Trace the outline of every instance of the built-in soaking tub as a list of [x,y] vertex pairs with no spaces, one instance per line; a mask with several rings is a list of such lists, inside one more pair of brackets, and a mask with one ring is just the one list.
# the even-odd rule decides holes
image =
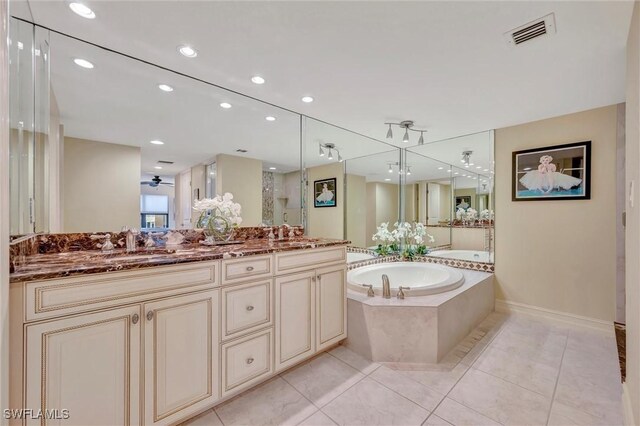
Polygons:
[[467,250],[437,250],[429,253],[429,256],[442,258],[455,259],[473,262],[493,263],[493,253],[485,251]]
[[464,277],[460,270],[436,264],[415,262],[392,262],[358,268],[349,272],[347,278],[349,289],[362,293],[367,293],[368,288],[363,285],[372,285],[376,296],[382,296],[382,275],[386,274],[389,278],[392,297],[396,295],[399,286],[411,288],[405,291],[405,296],[421,296],[445,292],[458,288],[464,283]]
[[377,258],[376,257],[375,255],[368,253],[351,252],[347,252],[347,263],[351,263],[363,261],[373,259]]

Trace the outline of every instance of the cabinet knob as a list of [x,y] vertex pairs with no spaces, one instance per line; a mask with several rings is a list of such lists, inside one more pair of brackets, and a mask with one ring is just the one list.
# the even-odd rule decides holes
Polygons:
[[316,276],[313,276],[312,279],[313,282],[316,282],[317,279]]
[[151,310],[149,311],[148,311],[146,315],[146,319],[150,321],[151,320],[154,318],[154,312],[155,311]]
[[137,313],[131,316],[131,320],[132,324],[136,325],[139,321],[139,315]]
[[246,271],[250,272],[254,270],[254,267],[252,266],[248,266],[247,268],[246,266]]
[[252,311],[254,310],[254,306],[249,305],[249,306],[246,307],[247,312],[248,311]]
[[246,361],[247,364],[252,364],[254,362],[254,358],[250,357],[251,358],[247,358]]

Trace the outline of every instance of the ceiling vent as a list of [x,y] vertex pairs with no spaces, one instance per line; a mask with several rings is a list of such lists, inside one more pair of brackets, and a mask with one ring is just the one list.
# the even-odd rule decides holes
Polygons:
[[248,151],[244,149],[237,149],[236,152],[241,153],[247,153]]
[[531,40],[546,36],[550,36],[556,34],[555,18],[553,12],[541,18],[528,23],[505,33],[504,36],[508,44],[513,47]]
[[175,163],[173,161],[159,160],[158,163],[161,164],[170,165]]

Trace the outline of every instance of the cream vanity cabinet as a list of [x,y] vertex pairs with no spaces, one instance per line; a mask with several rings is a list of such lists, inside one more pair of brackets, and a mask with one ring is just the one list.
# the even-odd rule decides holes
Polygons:
[[55,420],[27,419],[22,423],[30,425],[166,425],[178,423],[252,386],[346,338],[346,251],[343,246],[244,257],[212,262],[200,262],[11,284],[11,325],[11,407],[50,410],[69,410],[69,419]]
[[[281,371],[346,338],[346,253],[344,248],[334,248],[300,253],[286,253],[276,255],[276,271],[279,275],[275,281],[276,330],[275,341],[275,370]],[[338,262],[335,266],[318,267],[314,266],[333,262]]]

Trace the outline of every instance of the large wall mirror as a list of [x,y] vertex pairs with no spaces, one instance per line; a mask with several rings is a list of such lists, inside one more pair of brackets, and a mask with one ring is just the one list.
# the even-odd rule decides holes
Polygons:
[[[307,225],[309,235],[315,237],[345,238],[351,241],[353,246],[366,247],[372,244],[371,240],[373,221],[378,220],[373,216],[384,210],[390,212],[383,217],[393,222],[398,220],[398,176],[389,176],[387,172],[387,163],[399,161],[399,149],[387,144],[305,116],[304,121],[304,155]],[[394,188],[393,193],[383,200],[382,196],[376,198],[373,188],[379,184],[384,184]]]
[[[420,179],[413,190],[417,192],[417,209],[419,221],[427,225],[428,232],[435,237],[435,248],[430,252],[431,256],[449,258],[467,261],[493,263],[494,217],[494,150],[493,131],[487,131],[408,148],[407,165],[412,166],[414,179]],[[413,181],[408,175],[407,182]]]
[[12,235],[36,232],[85,232],[119,230],[124,226],[147,229],[192,228],[197,217],[191,212],[194,200],[230,192],[242,207],[242,226],[302,224],[301,179],[301,115],[172,72],[14,19],[12,23],[12,102],[12,127],[12,205],[16,209],[11,213]]

